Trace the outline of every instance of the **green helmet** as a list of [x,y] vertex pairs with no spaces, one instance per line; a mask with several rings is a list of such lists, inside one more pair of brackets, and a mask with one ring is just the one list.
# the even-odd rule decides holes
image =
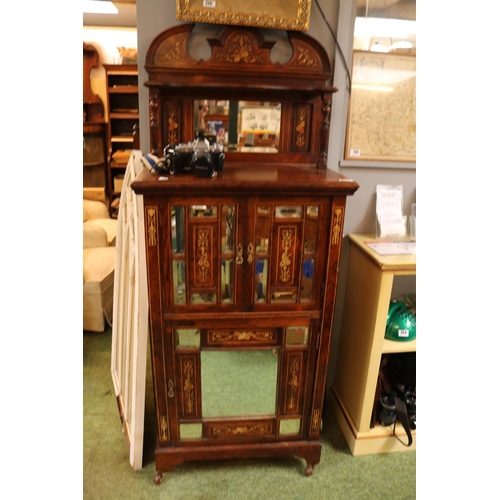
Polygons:
[[386,324],[385,338],[390,340],[399,341],[413,341],[416,337],[416,315],[406,307],[405,301],[397,300],[393,300],[391,303],[388,314]]

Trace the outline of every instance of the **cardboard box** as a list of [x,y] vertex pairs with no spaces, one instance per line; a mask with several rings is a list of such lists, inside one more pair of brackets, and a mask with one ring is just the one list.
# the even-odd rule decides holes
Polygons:
[[122,187],[123,185],[124,175],[122,174],[115,176],[113,181],[114,183],[114,191],[118,193],[121,193]]

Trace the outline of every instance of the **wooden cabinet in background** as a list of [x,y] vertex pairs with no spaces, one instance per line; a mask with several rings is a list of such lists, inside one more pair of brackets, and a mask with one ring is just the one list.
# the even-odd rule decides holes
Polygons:
[[93,46],[84,42],[83,45],[83,187],[95,190],[105,199],[105,193],[107,182],[106,133],[106,129],[104,115],[104,106],[100,97],[92,91],[90,79],[91,70],[98,64],[99,56],[97,49]]
[[134,133],[139,124],[138,83],[138,74],[137,65],[124,64],[120,65],[104,65],[106,76],[107,110],[108,118],[107,146],[108,166],[107,176],[109,197],[112,208],[115,200],[120,197],[123,178],[131,152],[134,147]]
[[[408,353],[416,353],[416,341],[401,342],[385,339],[386,321],[395,280],[399,276],[416,276],[416,255],[380,255],[365,243],[377,240],[373,235],[362,235],[350,234],[349,238],[350,242],[350,254],[341,335],[338,350],[336,373],[332,390],[334,411],[340,427],[353,455],[384,453],[416,449],[416,430],[412,431],[413,443],[411,447],[406,447],[393,434],[393,426],[371,425],[377,382],[381,362],[383,354]],[[406,440],[405,430],[398,421],[396,432],[401,439]]]

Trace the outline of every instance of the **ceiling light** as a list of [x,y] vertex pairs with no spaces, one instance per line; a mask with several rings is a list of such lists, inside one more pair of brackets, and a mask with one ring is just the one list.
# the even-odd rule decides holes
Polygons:
[[411,34],[416,34],[416,21],[384,18],[370,18],[356,17],[355,21],[354,34],[357,37],[377,37],[406,38]]
[[111,1],[101,0],[83,0],[83,13],[109,14],[118,14],[118,10]]

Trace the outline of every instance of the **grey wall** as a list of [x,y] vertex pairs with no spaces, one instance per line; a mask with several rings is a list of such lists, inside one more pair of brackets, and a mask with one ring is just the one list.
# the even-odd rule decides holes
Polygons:
[[[361,187],[354,196],[348,199],[344,231],[344,235],[351,233],[371,233],[373,228],[375,203],[375,190],[377,184],[403,185],[404,198],[404,213],[409,215],[411,204],[416,202],[416,171],[411,168],[396,168],[392,165],[379,164],[376,168],[358,167],[340,167],[343,140],[345,136],[345,111],[347,102],[344,89],[340,88],[339,93],[333,96],[338,102],[331,108],[337,119],[332,116],[332,127],[330,137],[330,153],[328,163],[328,168],[339,171],[344,175],[357,181]],[[142,84],[148,79],[144,66],[146,53],[151,42],[159,33],[172,26],[181,23],[175,19],[176,7],[176,0],[149,0],[145,2],[137,2],[137,17],[140,117],[141,124],[149,124],[148,99],[148,89]],[[350,40],[352,36],[351,15],[355,6],[355,0],[344,0],[342,4],[337,0],[319,0],[321,7],[343,49],[346,59],[350,61]],[[327,388],[333,383],[336,360],[336,348],[341,330],[342,314],[346,281],[349,246],[345,236],[339,272],[339,282],[333,329],[332,349],[328,373]],[[337,53],[332,36],[325,25],[322,17],[313,1],[310,24],[308,33],[319,41],[329,53],[333,62]],[[141,125],[141,142],[143,153],[149,148],[149,131],[147,126]],[[399,288],[408,293],[415,292],[416,285],[415,280],[401,284]],[[196,27],[201,31],[213,32],[218,30],[217,26],[207,24]],[[338,82],[343,80],[337,65],[335,85],[341,87]]]

